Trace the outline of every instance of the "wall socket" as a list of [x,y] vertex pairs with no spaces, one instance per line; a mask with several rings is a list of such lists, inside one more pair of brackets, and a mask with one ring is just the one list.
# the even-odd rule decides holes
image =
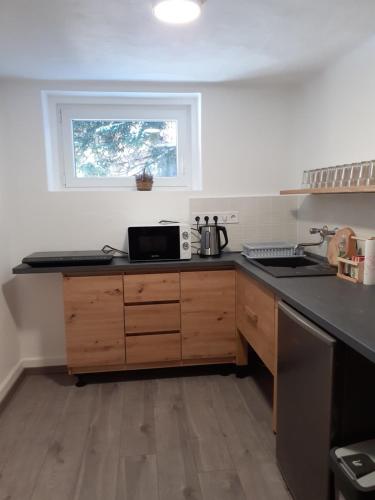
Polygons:
[[197,223],[195,219],[198,215],[200,218],[199,224],[204,226],[205,222],[204,217],[207,216],[209,217],[209,224],[214,224],[214,220],[213,217],[216,216],[218,217],[218,224],[239,224],[239,211],[229,211],[227,212],[193,212],[191,221],[193,225]]

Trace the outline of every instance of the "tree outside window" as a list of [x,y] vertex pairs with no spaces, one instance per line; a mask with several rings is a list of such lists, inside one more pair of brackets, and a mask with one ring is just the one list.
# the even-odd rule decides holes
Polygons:
[[145,170],[155,177],[176,177],[178,172],[177,157],[177,121],[171,120],[150,121],[146,120],[89,120],[73,119],[72,124],[75,172],[76,178],[99,177],[121,178],[133,176]]

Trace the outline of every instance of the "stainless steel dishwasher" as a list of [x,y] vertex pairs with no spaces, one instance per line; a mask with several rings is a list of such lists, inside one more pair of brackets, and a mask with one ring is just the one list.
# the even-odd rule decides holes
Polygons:
[[277,420],[276,454],[280,469],[289,489],[296,500],[328,500],[330,496],[329,452],[331,447],[331,439],[333,400],[333,382],[336,341],[319,328],[284,303],[279,303],[278,355]]
[[373,390],[373,382],[375,378],[375,363],[355,351],[345,343],[336,340],[316,325],[281,301],[279,305],[278,332],[277,433],[276,444],[276,451],[278,463],[285,480],[295,500],[325,500],[333,498],[333,485],[329,470],[329,449],[334,446],[340,446],[375,438],[375,401]]

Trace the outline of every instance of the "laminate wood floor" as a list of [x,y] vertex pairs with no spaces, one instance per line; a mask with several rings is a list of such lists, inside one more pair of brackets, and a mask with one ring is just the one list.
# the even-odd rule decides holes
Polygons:
[[234,375],[227,376],[215,375],[149,380],[136,380],[88,385],[82,388],[74,387],[71,377],[60,375],[28,375],[0,416],[0,500],[289,500],[290,498],[275,462],[275,440],[271,428],[271,411],[262,393],[252,378],[236,379]]

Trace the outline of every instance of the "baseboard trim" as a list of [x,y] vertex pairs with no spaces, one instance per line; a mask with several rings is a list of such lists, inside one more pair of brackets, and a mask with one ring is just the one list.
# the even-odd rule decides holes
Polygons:
[[68,370],[66,365],[58,365],[54,366],[50,366],[30,367],[26,367],[23,371],[24,375],[46,375],[50,374],[63,373],[67,374]]
[[66,366],[66,359],[62,357],[50,358],[41,358],[37,357],[31,358],[23,358],[21,361],[23,368],[31,369],[32,368],[44,368],[60,366]]
[[13,395],[26,374],[38,374],[61,373],[67,373],[66,362],[64,358],[24,358],[18,362],[16,366],[12,369],[8,375],[0,385],[0,410],[1,412]]
[[10,372],[3,382],[0,385],[0,411],[2,411],[5,406],[12,396],[21,382],[24,376],[24,370],[23,365],[21,360]]

